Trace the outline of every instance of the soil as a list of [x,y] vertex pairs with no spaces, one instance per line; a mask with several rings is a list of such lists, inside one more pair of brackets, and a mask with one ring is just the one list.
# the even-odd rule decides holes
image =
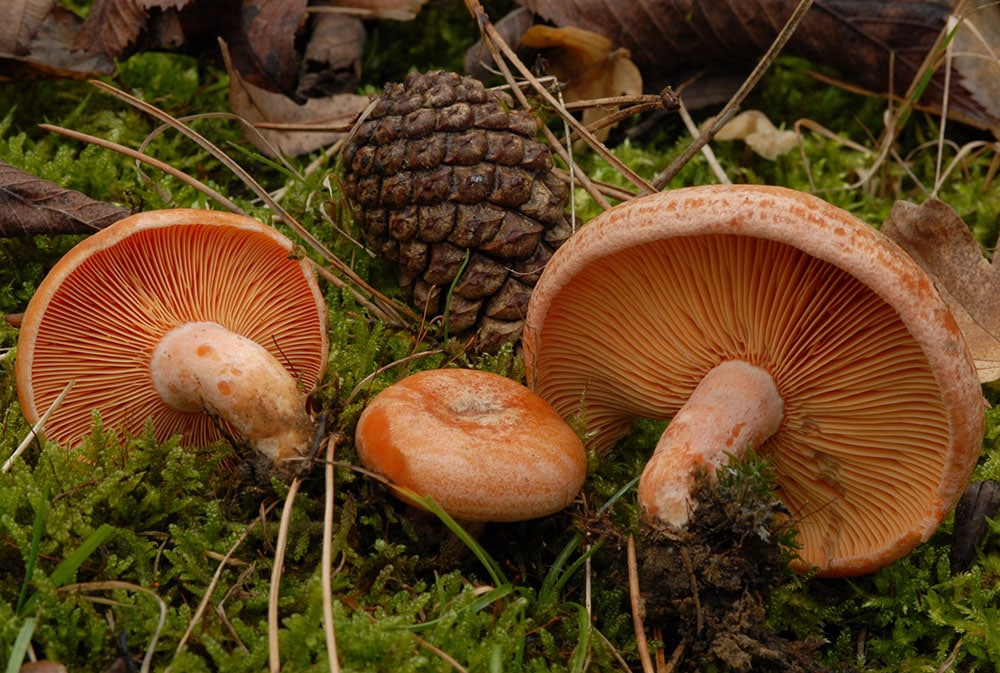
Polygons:
[[667,656],[677,671],[716,670],[744,673],[749,671],[830,672],[816,660],[819,643],[788,640],[768,629],[765,612],[774,590],[789,579],[789,551],[781,542],[787,539],[788,516],[778,501],[765,501],[720,488],[703,478],[695,492],[696,508],[687,526],[678,532],[646,527],[639,539],[639,569],[646,630],[662,638]]

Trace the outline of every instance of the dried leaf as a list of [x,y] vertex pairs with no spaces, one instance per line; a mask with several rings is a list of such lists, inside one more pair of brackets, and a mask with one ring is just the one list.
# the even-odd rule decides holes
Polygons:
[[6,0],[0,7],[0,54],[17,55],[26,55],[31,41],[45,19],[49,15],[58,0]]
[[1000,482],[992,480],[970,482],[955,507],[952,540],[949,552],[950,570],[953,575],[967,571],[976,555],[977,549],[989,528],[988,520],[993,519],[1000,509]]
[[297,91],[302,98],[315,98],[337,93],[352,92],[357,89],[361,79],[361,62],[366,34],[364,26],[360,19],[340,13],[329,12],[315,15],[310,24],[311,31],[303,56],[303,61]]
[[980,245],[974,238],[969,228],[952,208],[939,200],[931,199],[921,205],[900,201],[896,203],[882,227],[883,232],[898,243],[912,258],[934,278],[937,287],[953,312],[972,354],[982,383],[1000,379],[1000,268],[985,258]]
[[295,45],[296,38],[304,25],[307,0],[243,0],[240,15],[232,30],[226,32],[232,60],[244,81],[256,87],[294,95],[298,74],[298,57]]
[[414,19],[427,0],[335,0],[334,4],[339,8],[357,13],[367,19],[385,19],[407,21]]
[[[627,50],[615,47],[609,39],[597,33],[570,26],[558,28],[541,25],[533,25],[521,37],[521,43],[526,46],[543,50],[547,71],[565,85],[562,95],[566,102],[597,99],[627,95],[638,95],[642,93],[642,78],[637,67],[631,61]],[[612,107],[587,108],[583,114],[582,122],[588,125],[615,111]],[[611,128],[605,127],[597,133],[599,139],[604,140]]]
[[78,34],[74,43],[74,49],[80,49],[90,53],[102,54],[112,59],[120,57],[135,43],[146,26],[148,15],[147,11],[140,0],[95,0],[90,12]]
[[[723,141],[734,140],[743,140],[756,154],[769,160],[774,160],[779,156],[788,152],[795,148],[798,143],[798,133],[791,131],[778,129],[763,112],[756,110],[748,110],[736,116],[724,125],[715,135],[715,140]],[[711,118],[706,124],[711,123]]]
[[[285,95],[258,87],[244,80],[233,67],[226,45],[222,43],[223,55],[230,78],[229,102],[231,110],[251,124],[269,123],[322,125],[347,124],[368,105],[368,97],[352,94],[337,94],[324,98],[314,98],[300,104]],[[274,156],[276,150],[285,155],[295,155],[307,153],[334,143],[343,136],[345,132],[326,130],[309,131],[293,130],[278,130],[262,128],[245,133],[246,137],[255,147],[268,156]]]
[[69,190],[4,163],[0,163],[0,236],[5,237],[62,234],[90,234],[130,214],[127,209],[94,200],[77,191]]
[[112,73],[114,66],[113,61],[102,54],[91,54],[80,50],[74,51],[72,46],[82,23],[81,19],[67,9],[56,5],[46,17],[33,36],[24,55],[0,55],[0,81],[49,78],[84,79]]
[[[933,0],[902,2],[858,2],[854,0],[816,0],[786,46],[786,52],[838,70],[849,86],[881,94],[903,95],[920,71],[926,57],[949,24],[954,7],[963,6],[966,13],[956,36],[948,111],[953,117],[986,129],[1000,129],[1000,63],[996,45],[1000,44],[1000,7],[992,0]],[[617,0],[519,0],[520,4],[530,9],[537,17],[558,26],[573,26],[599,33],[630,51],[650,91],[656,91],[667,85],[676,86],[699,74],[698,83],[714,81],[713,74],[745,73],[767,49],[796,6],[799,0],[748,0],[739,3],[728,0]],[[943,69],[939,67],[920,103],[940,112],[945,83]],[[684,93],[689,107],[694,96],[690,86]]]

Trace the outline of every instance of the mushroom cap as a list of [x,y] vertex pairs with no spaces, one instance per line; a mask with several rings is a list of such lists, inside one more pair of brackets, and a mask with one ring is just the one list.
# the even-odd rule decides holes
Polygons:
[[901,249],[865,223],[814,196],[783,188],[756,186],[707,186],[674,190],[629,201],[596,217],[560,248],[548,264],[529,302],[524,339],[528,383],[564,417],[578,417],[596,453],[605,453],[638,417],[670,420],[710,369],[726,360],[743,360],[769,371],[784,402],[784,417],[778,431],[755,450],[773,459],[780,497],[791,513],[801,547],[799,569],[814,568],[826,576],[860,574],[892,562],[929,537],[957,501],[975,466],[983,435],[984,402],[973,364],[956,321],[928,277]]
[[403,379],[377,394],[361,413],[356,430],[356,445],[361,462],[393,483],[421,495],[429,496],[454,518],[469,521],[520,521],[548,515],[565,508],[579,493],[586,475],[586,457],[581,440],[549,404],[524,386],[499,374],[467,369],[442,369],[419,372]]
[[163,440],[180,433],[186,445],[203,446],[220,437],[219,421],[201,412],[181,412],[161,400],[151,380],[150,359],[161,338],[175,327],[188,322],[214,322],[265,347],[309,391],[324,372],[327,353],[325,304],[308,261],[296,257],[291,240],[257,220],[224,212],[193,209],[171,209],[138,213],[90,236],[69,251],[50,271],[29,302],[20,331],[15,368],[22,414],[34,424],[72,380],[73,388],[45,423],[44,433],[49,439],[71,447],[78,445],[91,430],[93,410],[99,411],[105,428],[140,435],[149,419],[156,437]]

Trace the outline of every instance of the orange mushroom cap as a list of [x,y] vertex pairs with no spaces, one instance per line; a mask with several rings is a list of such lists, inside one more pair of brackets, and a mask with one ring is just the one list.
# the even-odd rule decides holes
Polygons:
[[[791,512],[801,545],[799,569],[814,568],[827,576],[865,573],[898,559],[930,535],[956,503],[974,468],[983,437],[984,403],[973,363],[955,320],[926,274],[891,241],[853,216],[813,196],[782,188],[751,186],[709,186],[674,190],[629,201],[596,217],[563,245],[548,264],[529,301],[524,339],[528,384],[563,416],[581,418],[592,449],[604,453],[638,417],[670,419],[684,410],[684,421],[669,425],[640,485],[640,498],[654,516],[679,469],[685,486],[692,471],[713,463],[713,455],[746,448],[726,445],[725,437],[738,438],[774,460],[780,498]],[[731,398],[752,389],[766,405]],[[694,392],[699,415],[685,407]],[[723,413],[704,419],[712,405]]]
[[[93,410],[99,411],[105,428],[137,435],[151,419],[154,434],[161,440],[180,433],[186,445],[206,445],[221,436],[215,413],[227,417],[225,409],[204,409],[214,394],[222,406],[239,394],[250,399],[239,412],[247,418],[224,424],[233,435],[250,426],[249,432],[275,436],[247,438],[275,460],[287,458],[288,442],[298,444],[309,431],[305,393],[313,388],[324,370],[327,357],[326,308],[308,262],[296,258],[292,242],[271,228],[251,218],[208,210],[178,209],[140,213],[124,219],[80,242],[53,267],[27,306],[19,337],[16,364],[19,397],[23,415],[34,424],[71,381],[71,391],[45,422],[44,433],[51,440],[72,447],[79,444],[91,428]],[[192,360],[180,367],[176,335],[189,340]],[[277,397],[287,408],[278,420],[257,417],[274,413]],[[246,358],[267,360],[267,380]],[[209,333],[233,336],[227,345],[216,345]],[[262,427],[287,423],[292,426],[289,439],[277,437],[286,429]],[[160,382],[153,361],[158,351],[166,365],[159,367],[164,376]],[[180,392],[178,379],[191,377],[195,388]],[[178,397],[170,404],[159,393],[171,387]],[[222,378],[208,378],[213,367]]]
[[454,518],[469,521],[520,521],[548,515],[566,507],[579,493],[586,475],[586,458],[581,440],[547,402],[521,384],[498,374],[468,369],[440,369],[415,373],[386,388],[370,401],[359,418],[356,431],[356,446],[362,463],[395,484],[432,499]]

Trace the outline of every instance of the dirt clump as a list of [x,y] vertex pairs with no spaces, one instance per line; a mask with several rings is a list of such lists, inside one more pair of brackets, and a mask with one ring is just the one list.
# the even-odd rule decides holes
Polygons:
[[678,532],[647,525],[639,538],[639,572],[646,630],[662,637],[667,657],[674,661],[674,670],[718,670],[742,673],[750,671],[825,672],[832,670],[819,664],[816,655],[819,643],[790,640],[768,629],[767,608],[774,591],[788,580],[792,571],[788,568],[794,536],[785,507],[771,495],[763,498],[756,488],[740,485],[738,474],[729,479],[723,474],[717,485],[707,478],[700,478],[694,494],[697,505],[687,526]]

